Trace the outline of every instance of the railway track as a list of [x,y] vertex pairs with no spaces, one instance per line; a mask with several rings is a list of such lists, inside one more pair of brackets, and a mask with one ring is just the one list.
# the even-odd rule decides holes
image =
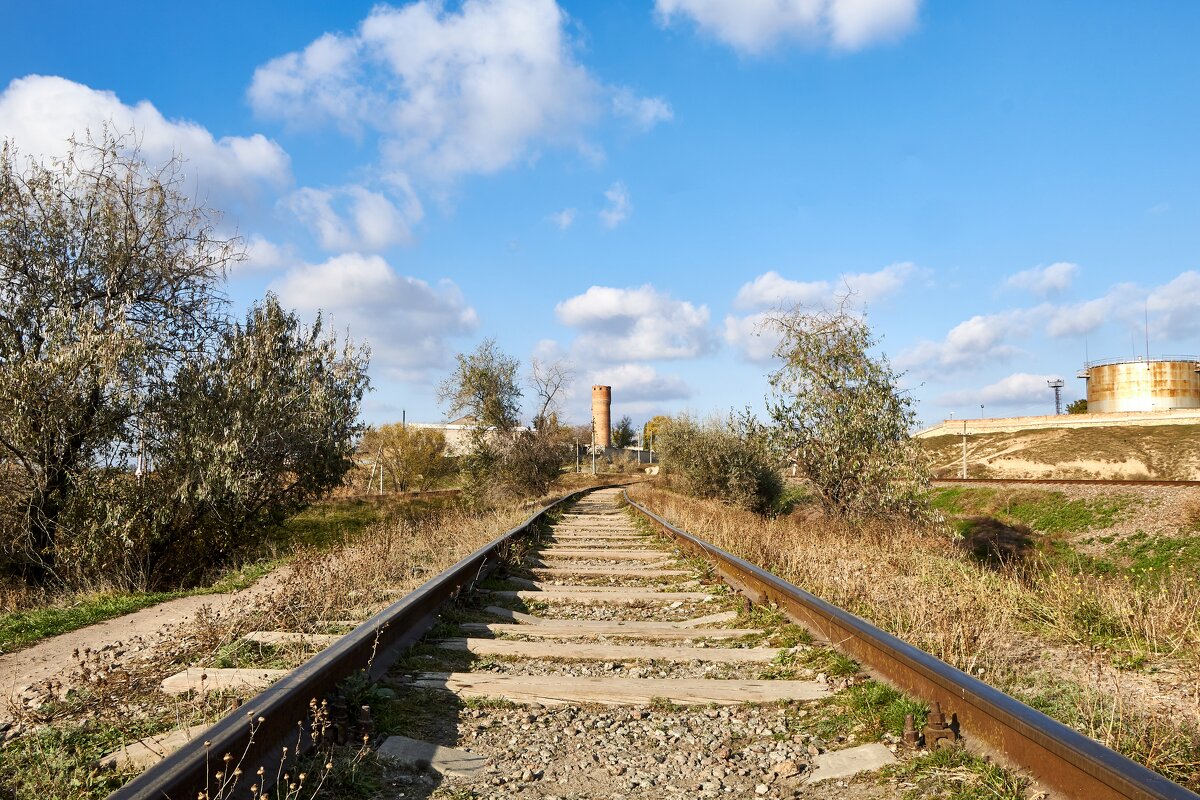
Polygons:
[[[227,753],[238,753],[245,773],[277,756],[280,742],[304,743],[296,727],[314,701],[338,697],[334,685],[370,661],[370,677],[381,681],[373,696],[400,710],[406,737],[377,741],[369,716],[344,715],[340,723],[410,771],[396,773],[395,797],[430,797],[439,784],[464,796],[571,798],[648,797],[826,797],[835,789],[829,784],[906,757],[911,741],[923,735],[928,748],[954,746],[958,736],[1028,771],[1057,796],[1083,798],[1198,798],[1182,788],[849,614],[632,506],[660,535],[650,534],[619,506],[619,488],[582,492],[549,529],[538,524],[543,511],[364,625],[276,684],[197,742],[148,770],[111,798],[241,797],[215,791],[214,774]],[[904,736],[832,732],[821,713],[864,686],[865,677],[829,648],[831,641],[873,675],[928,703],[935,713]]]
[[952,478],[940,477],[933,480],[934,484],[977,484],[1000,485],[1060,485],[1105,486],[1156,486],[1195,487],[1200,486],[1200,481],[1180,480],[1135,480],[1113,479],[1029,479],[1007,478]]

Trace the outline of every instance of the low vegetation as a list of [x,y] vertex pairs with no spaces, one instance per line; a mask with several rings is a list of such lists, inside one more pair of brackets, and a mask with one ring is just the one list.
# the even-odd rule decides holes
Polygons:
[[191,595],[230,592],[245,588],[300,553],[328,550],[361,533],[372,525],[395,523],[402,520],[414,522],[453,510],[454,498],[448,496],[416,497],[339,497],[316,504],[272,531],[269,539],[256,550],[246,550],[243,564],[218,574],[212,582],[185,590],[166,592],[128,591],[72,592],[65,590],[45,592],[18,585],[0,593],[0,653],[21,649],[43,639],[137,611],[169,600]]
[[[719,502],[693,498],[647,486],[637,486],[630,493],[674,523],[815,593],[950,663],[1011,693],[1056,689],[1040,681],[1031,664],[1041,668],[1041,660],[1056,644],[1093,653],[1109,671],[1095,680],[1116,680],[1111,668],[1146,670],[1167,659],[1186,685],[1200,680],[1200,589],[1193,576],[1177,569],[1150,583],[1123,574],[1099,575],[1050,561],[998,566],[983,564],[966,555],[951,536],[893,522],[858,525],[807,512],[764,518]],[[1200,750],[1195,728],[1183,719],[1142,710],[1138,702],[1095,687],[1068,695],[1071,714],[1060,708],[1053,715],[1186,785],[1200,788]],[[1133,747],[1134,739],[1144,734],[1157,744],[1148,750]],[[1051,660],[1044,668],[1057,675]]]
[[689,494],[706,499],[721,498],[734,505],[762,514],[769,513],[776,508],[784,492],[779,460],[770,447],[765,429],[748,414],[732,417],[723,422],[715,420],[700,422],[684,414],[672,419],[659,436],[659,455],[666,467],[666,474],[672,485]]
[[[16,724],[27,732],[0,747],[0,782],[15,800],[40,800],[51,797],[67,800],[99,800],[132,777],[132,773],[96,770],[95,760],[142,736],[153,735],[186,725],[217,721],[235,706],[236,697],[219,693],[169,698],[156,691],[160,681],[185,665],[294,666],[305,653],[284,648],[247,647],[241,637],[253,630],[280,630],[322,633],[331,631],[331,620],[362,619],[527,517],[528,509],[510,507],[485,513],[469,513],[451,506],[415,521],[400,514],[385,522],[373,523],[328,548],[303,548],[275,590],[219,615],[201,615],[180,630],[173,646],[146,660],[130,660],[111,670],[107,653],[81,654],[75,690],[59,698],[48,685],[39,701],[22,710]],[[375,767],[351,748],[336,761],[326,780],[326,790],[335,784],[348,791],[371,786]],[[388,705],[375,697],[371,704],[380,710],[376,729],[389,732]],[[358,700],[368,686],[347,689],[350,700]],[[312,775],[324,775],[324,764],[318,764]]]

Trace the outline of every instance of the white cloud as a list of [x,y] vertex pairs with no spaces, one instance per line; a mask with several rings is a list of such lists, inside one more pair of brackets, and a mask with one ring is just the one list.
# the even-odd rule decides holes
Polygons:
[[657,16],[665,25],[680,17],[687,17],[703,31],[743,53],[758,54],[790,41],[848,51],[858,50],[868,45],[901,37],[915,25],[920,0],[655,0]]
[[1193,271],[1185,271],[1166,284],[1155,288],[1148,294],[1146,309],[1152,314],[1158,315],[1155,325],[1157,336],[1169,338],[1190,338],[1200,333],[1200,273]]
[[399,275],[382,257],[374,255],[344,254],[322,263],[298,266],[271,285],[285,305],[310,313],[322,310],[332,316],[334,326],[349,328],[351,336],[368,342],[371,347],[373,365],[383,367],[390,375],[403,379],[422,379],[426,370],[443,367],[449,360],[448,338],[468,334],[478,326],[476,311],[467,304],[458,287],[451,280],[444,280],[433,286],[419,279]]
[[554,224],[561,230],[565,230],[572,225],[576,216],[576,208],[566,208],[558,212],[552,213],[549,217],[550,221]]
[[36,157],[59,156],[65,152],[69,136],[86,141],[88,130],[96,137],[106,124],[117,136],[133,132],[143,157],[151,166],[161,165],[177,154],[184,159],[182,171],[189,194],[223,208],[232,200],[254,197],[263,185],[279,188],[291,179],[288,153],[263,135],[214,137],[204,126],[185,120],[168,120],[147,99],[128,106],[113,92],[97,90],[60,77],[33,75],[13,80],[0,95],[0,135],[15,142],[23,154]]
[[798,305],[812,308],[833,307],[844,298],[855,308],[880,300],[897,291],[920,270],[913,264],[903,261],[869,273],[844,273],[834,281],[798,281],[785,278],[775,271],[769,271],[742,285],[732,303],[734,309],[754,312],[743,316],[728,315],[724,322],[724,339],[748,360],[761,363],[770,360],[781,337],[769,323],[772,314]]
[[400,206],[395,205],[387,196],[355,185],[324,190],[305,187],[294,192],[282,201],[283,206],[296,215],[316,236],[322,248],[331,251],[380,251],[394,244],[412,242],[411,225],[421,219],[423,210],[415,195],[409,192],[402,198]]
[[922,341],[902,353],[896,361],[898,367],[924,375],[973,369],[984,365],[1002,362],[1022,352],[1019,348],[1010,343],[1011,339],[1027,335],[1041,309],[1018,309],[987,315],[976,315],[952,328],[941,342]]
[[613,229],[623,222],[633,211],[630,195],[627,188],[623,182],[618,181],[612,184],[604,193],[608,203],[607,207],[598,212],[602,222],[607,228]]
[[786,309],[796,305],[815,307],[835,304],[841,296],[846,296],[855,304],[867,304],[881,299],[899,290],[918,270],[910,261],[893,264],[871,273],[844,273],[834,281],[798,281],[785,278],[775,271],[768,271],[742,286],[735,297],[733,307],[740,310]]
[[661,122],[673,120],[673,110],[669,103],[662,98],[652,98],[640,97],[627,87],[621,87],[612,93],[612,109],[615,116],[630,120],[634,126],[643,131],[648,131]]
[[654,367],[648,365],[631,363],[618,365],[596,371],[591,374],[592,385],[610,385],[613,390],[614,407],[626,408],[627,404],[636,403],[659,402],[686,399],[692,396],[693,392],[684,380],[677,375],[660,375]]
[[[302,50],[278,57],[257,68],[248,96],[256,112],[296,124],[331,124],[351,134],[377,132],[387,174],[410,174],[443,183],[465,175],[492,173],[536,154],[543,145],[576,147],[586,152],[592,149],[584,140],[585,131],[605,110],[606,96],[626,91],[605,86],[577,61],[565,31],[566,15],[553,0],[468,0],[453,11],[437,0],[422,0],[398,7],[376,5],[353,34],[325,34]],[[643,122],[662,118],[667,105],[630,96],[626,103]]]
[[555,309],[560,322],[581,331],[573,346],[584,359],[611,362],[690,358],[710,352],[714,344],[708,327],[710,310],[705,306],[695,306],[689,302],[674,299],[650,285],[634,289],[593,286],[584,293],[560,302]]
[[1019,272],[1006,279],[1005,286],[1027,291],[1041,297],[1045,297],[1061,293],[1070,287],[1079,271],[1078,264],[1067,262],[1057,262],[1045,267],[1040,266]]
[[1048,387],[1047,382],[1057,378],[1063,378],[1063,375],[1043,375],[1024,373],[1015,373],[980,389],[968,389],[949,392],[940,396],[937,402],[944,406],[976,406],[982,404],[988,407],[1023,406],[1052,403],[1054,390]]
[[733,302],[733,307],[741,310],[775,308],[784,308],[801,304],[806,306],[819,305],[830,295],[830,285],[828,281],[797,281],[784,278],[778,272],[769,271],[742,285]]
[[247,238],[245,244],[246,258],[234,265],[234,270],[238,272],[265,272],[297,264],[299,260],[290,245],[281,245],[270,241],[259,234],[254,234]]
[[724,321],[724,338],[727,343],[741,352],[744,357],[752,362],[763,363],[771,360],[780,341],[780,334],[770,323],[770,319],[774,312],[765,311],[743,316],[727,315]]

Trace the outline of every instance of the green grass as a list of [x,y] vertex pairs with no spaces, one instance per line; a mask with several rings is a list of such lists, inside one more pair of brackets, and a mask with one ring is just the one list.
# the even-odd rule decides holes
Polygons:
[[1195,571],[1200,565],[1200,536],[1150,536],[1140,531],[1116,544],[1114,549],[1126,562],[1130,576],[1153,582],[1173,569],[1185,569]]
[[152,593],[124,592],[113,592],[80,597],[69,605],[47,607],[0,615],[0,652],[11,652],[46,638],[130,613],[187,594],[159,592]]
[[1092,500],[1070,500],[1062,492],[1035,490],[1019,490],[967,487],[936,488],[931,499],[932,506],[950,517],[981,515],[993,516],[1009,524],[1019,523],[1045,534],[1062,534],[1104,529],[1112,526],[1123,512],[1139,500],[1134,496],[1122,495]]
[[905,784],[913,787],[902,796],[907,799],[938,798],[942,800],[1025,800],[1030,781],[960,747],[937,748],[916,756],[886,770],[884,774],[890,777],[902,778]]
[[847,688],[835,698],[842,711],[840,716],[846,729],[859,734],[860,738],[877,739],[885,733],[891,733],[898,736],[902,734],[906,715],[913,714],[918,728],[924,725],[927,708],[921,701],[911,698],[884,684],[870,680]]
[[[245,588],[285,562],[287,558],[262,558],[226,571],[208,585],[175,591],[115,591],[69,596],[52,605],[0,615],[0,653],[8,653],[31,645],[44,639],[121,616],[180,597],[237,591]],[[411,499],[385,497],[381,499],[334,499],[315,505],[284,523],[271,537],[268,546],[276,551],[289,554],[305,547],[327,549],[364,530],[372,523],[385,519],[403,517],[414,518],[435,513],[455,501],[449,496]]]

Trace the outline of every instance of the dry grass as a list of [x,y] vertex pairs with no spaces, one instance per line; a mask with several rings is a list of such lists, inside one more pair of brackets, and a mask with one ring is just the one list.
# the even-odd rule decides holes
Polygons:
[[[446,511],[418,521],[399,519],[372,527],[331,550],[300,552],[286,569],[272,576],[274,590],[222,614],[203,613],[177,629],[170,645],[144,657],[114,658],[112,652],[81,652],[77,673],[64,685],[41,686],[41,702],[17,710],[17,726],[26,732],[0,749],[0,783],[18,800],[47,798],[101,798],[133,775],[96,772],[93,761],[128,741],[180,727],[219,719],[235,705],[235,696],[214,694],[170,699],[157,690],[162,679],[189,665],[204,665],[240,653],[235,643],[250,630],[324,631],[331,620],[362,620],[528,517],[526,508],[509,508],[484,514]],[[298,663],[306,652],[274,653],[274,657]]]
[[[678,525],[862,617],[963,670],[987,677],[1009,692],[1028,676],[1028,664],[1012,663],[1013,643],[1035,641],[1100,649],[1128,663],[1143,665],[1149,656],[1174,657],[1193,684],[1200,673],[1200,590],[1193,575],[1169,574],[1154,583],[1136,583],[1120,577],[1081,576],[1047,568],[991,569],[970,560],[949,536],[880,523],[864,531],[805,512],[767,520],[716,502],[696,500],[642,485],[630,494]],[[1108,744],[1144,758],[1151,767],[1200,787],[1198,737],[1193,727],[1184,721],[1156,720],[1129,705],[1102,723],[1094,696],[1080,692],[1070,711],[1060,707],[1056,716]],[[1154,730],[1154,739],[1174,742],[1176,747],[1159,746],[1147,755],[1130,746],[1135,729],[1145,738],[1147,728]],[[1193,767],[1181,767],[1180,751],[1192,754]],[[1029,648],[1019,648],[1027,659]]]

